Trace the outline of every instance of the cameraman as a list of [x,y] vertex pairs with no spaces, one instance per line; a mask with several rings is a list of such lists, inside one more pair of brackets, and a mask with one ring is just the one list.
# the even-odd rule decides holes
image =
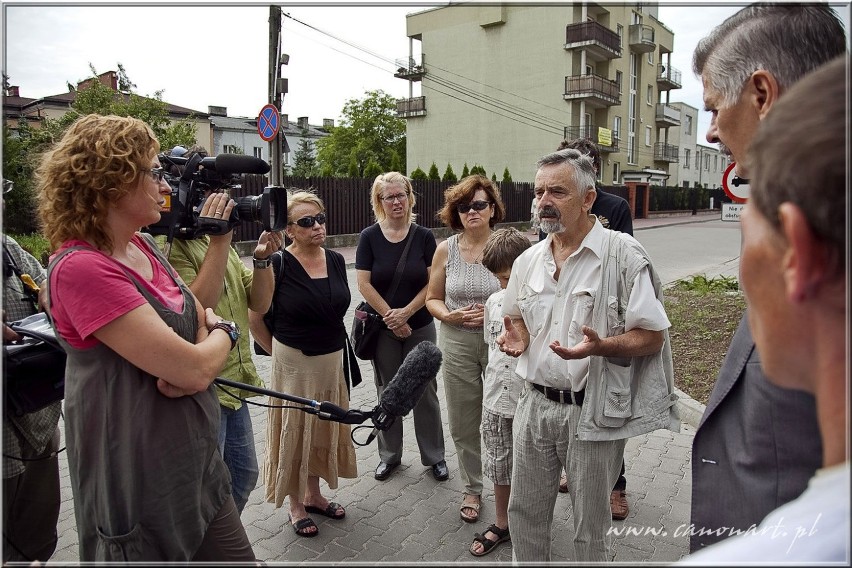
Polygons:
[[[171,246],[168,260],[205,308],[209,307],[224,318],[235,322],[243,329],[249,329],[248,309],[263,313],[269,308],[273,292],[273,276],[269,257],[280,248],[283,238],[281,233],[263,231],[254,252],[254,270],[247,269],[231,245],[233,230],[218,236],[206,235],[196,239],[175,238]],[[219,449],[231,475],[232,493],[240,514],[257,482],[259,471],[250,414],[247,406],[234,396],[244,398],[258,395],[242,390],[236,392],[229,388],[228,392],[218,389],[221,417],[219,439]],[[249,334],[244,332],[240,337],[236,348],[231,351],[220,376],[229,380],[255,386],[265,386],[256,371],[252,358]],[[236,202],[220,191],[207,191],[200,215],[216,219],[229,219]],[[195,146],[182,155],[188,159],[197,153],[204,157],[208,154],[204,148]],[[157,243],[164,251],[166,242],[164,236],[157,236]]]
[[[57,401],[40,410],[20,416],[3,410],[3,563],[35,560],[46,562],[55,551],[57,540],[56,529],[60,506],[59,470],[57,452],[60,439],[58,424],[62,401]],[[28,286],[18,274],[28,274],[43,292],[46,272],[39,262],[12,238],[1,233],[3,248],[3,344],[22,339],[6,323],[22,319],[37,312],[44,296]],[[12,188],[4,184],[4,193]]]

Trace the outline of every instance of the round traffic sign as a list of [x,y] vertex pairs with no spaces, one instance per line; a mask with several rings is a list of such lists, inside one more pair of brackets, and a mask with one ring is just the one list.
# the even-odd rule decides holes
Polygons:
[[280,116],[277,108],[272,104],[266,104],[261,110],[258,116],[257,123],[257,129],[260,136],[263,140],[268,142],[275,138],[278,133],[280,124]]
[[731,163],[726,169],[723,175],[722,183],[724,192],[736,203],[745,203],[749,197],[750,189],[748,180],[738,177],[735,172],[736,163]]

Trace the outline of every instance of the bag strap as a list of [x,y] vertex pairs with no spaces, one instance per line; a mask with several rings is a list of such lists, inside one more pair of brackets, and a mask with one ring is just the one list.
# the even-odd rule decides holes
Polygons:
[[404,267],[410,247],[417,225],[413,222],[410,227],[408,235],[404,249],[396,268],[395,275],[388,293],[388,299],[392,298],[395,293],[401,278]]

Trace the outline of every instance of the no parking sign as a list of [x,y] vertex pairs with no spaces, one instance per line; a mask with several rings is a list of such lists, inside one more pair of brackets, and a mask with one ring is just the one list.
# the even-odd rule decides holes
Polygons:
[[260,136],[263,140],[268,142],[275,138],[278,133],[280,124],[280,115],[277,108],[272,104],[266,104],[261,110],[258,116],[257,125],[257,129]]
[[745,203],[749,197],[750,191],[749,181],[739,177],[735,174],[735,169],[736,163],[731,163],[726,169],[723,175],[722,183],[724,192],[736,203]]

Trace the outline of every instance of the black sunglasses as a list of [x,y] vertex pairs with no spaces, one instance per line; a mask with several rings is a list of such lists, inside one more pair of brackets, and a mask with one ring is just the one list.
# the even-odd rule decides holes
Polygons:
[[161,182],[164,180],[166,173],[165,169],[161,167],[155,167],[150,170],[150,173],[153,178],[155,182]]
[[491,205],[491,202],[478,200],[470,203],[459,203],[456,207],[458,212],[464,214],[468,213],[472,209],[476,211],[481,211],[485,209]]
[[327,218],[325,213],[320,213],[315,216],[308,216],[300,218],[293,222],[287,224],[295,224],[303,228],[309,228],[313,227],[315,223],[319,223],[321,225],[325,225]]

